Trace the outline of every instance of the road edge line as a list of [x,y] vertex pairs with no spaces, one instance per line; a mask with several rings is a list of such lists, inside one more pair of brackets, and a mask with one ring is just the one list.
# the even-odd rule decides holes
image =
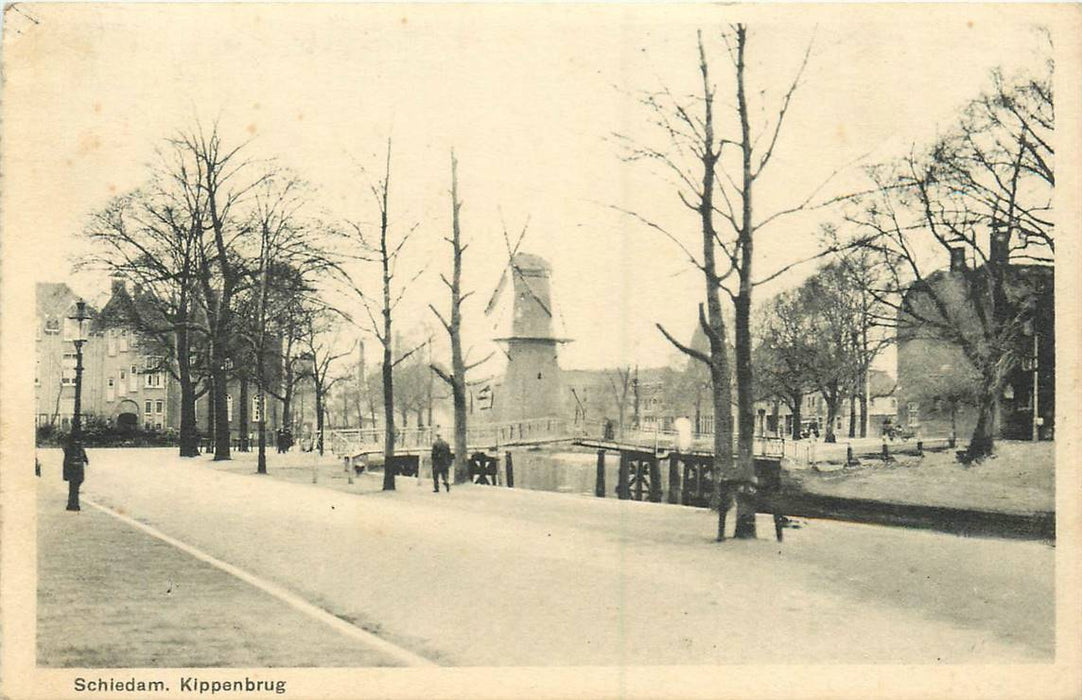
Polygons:
[[219,559],[166,534],[155,528],[84,497],[82,502],[95,508],[243,581],[271,595],[301,612],[351,637],[367,644],[409,666],[438,666],[435,662],[385,640],[374,634],[356,626],[309,602],[284,588]]

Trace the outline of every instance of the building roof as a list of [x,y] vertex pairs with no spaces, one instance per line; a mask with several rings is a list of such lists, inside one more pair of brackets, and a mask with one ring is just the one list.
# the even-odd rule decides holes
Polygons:
[[[74,312],[72,308],[79,298],[66,283],[37,282],[36,287],[36,312],[39,317],[47,317],[63,319],[68,317]],[[90,331],[95,332],[100,331],[99,313],[93,306],[88,303],[86,309],[91,322]]]
[[868,390],[869,398],[885,397],[893,395],[897,385],[897,381],[892,375],[887,372],[882,370],[870,369],[868,375]]

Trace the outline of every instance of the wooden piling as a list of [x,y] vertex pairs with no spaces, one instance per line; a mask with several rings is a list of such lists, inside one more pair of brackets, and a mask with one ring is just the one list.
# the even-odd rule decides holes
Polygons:
[[629,485],[629,475],[628,471],[629,467],[628,461],[626,453],[621,452],[619,462],[617,492],[618,498],[622,500],[627,500],[630,498]]
[[670,504],[680,504],[681,481],[679,465],[679,459],[676,453],[669,455],[669,478],[667,502]]
[[595,497],[605,498],[605,450],[599,449],[597,453],[596,481],[595,488]]
[[651,461],[649,468],[650,470],[650,486],[649,501],[657,503],[662,502],[662,492],[660,466],[656,458]]

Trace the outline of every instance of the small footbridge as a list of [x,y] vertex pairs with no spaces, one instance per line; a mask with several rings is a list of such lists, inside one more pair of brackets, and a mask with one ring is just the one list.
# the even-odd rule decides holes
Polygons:
[[[560,418],[553,417],[526,420],[470,424],[467,433],[467,448],[469,452],[501,452],[511,448],[528,448],[564,444],[611,451],[651,451],[659,455],[676,451],[679,439],[676,432],[655,427],[626,428],[598,421],[573,422]],[[385,436],[382,428],[359,429],[335,429],[327,432],[327,446],[338,457],[362,458],[383,453]],[[446,428],[436,429],[426,427],[395,430],[395,455],[421,455],[430,450],[437,432],[453,444],[453,430]],[[778,460],[785,456],[786,440],[770,437],[756,437],[754,441],[754,455]],[[702,456],[713,455],[713,434],[695,434],[680,453]]]

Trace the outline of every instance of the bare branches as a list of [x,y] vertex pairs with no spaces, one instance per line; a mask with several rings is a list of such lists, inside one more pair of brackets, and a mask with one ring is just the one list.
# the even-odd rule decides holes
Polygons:
[[711,360],[709,356],[703,353],[683,344],[674,337],[659,323],[655,325],[662,334],[672,345],[685,354],[709,366],[711,364]]

